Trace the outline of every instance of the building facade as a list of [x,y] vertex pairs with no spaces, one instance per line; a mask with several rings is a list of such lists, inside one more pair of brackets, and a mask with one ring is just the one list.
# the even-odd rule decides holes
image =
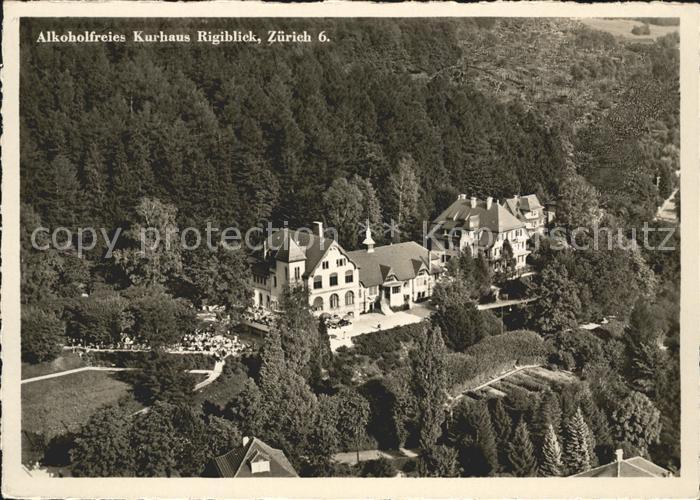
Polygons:
[[358,313],[358,302],[361,292],[358,268],[345,251],[335,240],[324,237],[322,223],[314,223],[314,232],[298,230],[282,229],[272,233],[265,242],[262,252],[253,256],[251,264],[253,274],[254,306],[276,311],[285,287],[304,284],[308,287],[310,304],[315,312],[328,312],[341,315]]
[[266,241],[262,251],[252,257],[251,267],[253,271],[254,305],[273,311],[278,308],[280,298],[286,286],[305,284],[309,291],[309,303],[315,313],[325,313],[355,316],[360,313],[408,307],[431,296],[437,278],[443,271],[440,253],[431,251],[414,242],[408,242],[376,247],[368,228],[364,243],[366,249],[346,252],[336,240],[324,236],[322,223],[316,222],[313,232],[284,229],[273,232]]
[[444,250],[447,258],[455,256],[468,249],[474,257],[481,252],[487,259],[495,271],[505,270],[508,265],[508,247],[510,247],[510,256],[514,261],[515,271],[524,269],[529,252],[527,242],[531,234],[525,221],[518,218],[507,208],[491,197],[483,200],[461,194],[452,204],[433,220],[432,233]]
[[549,221],[547,215],[547,210],[540,202],[536,194],[522,196],[516,195],[515,197],[506,199],[504,205],[512,215],[525,224],[525,227],[531,237],[536,233],[543,234],[546,225]]

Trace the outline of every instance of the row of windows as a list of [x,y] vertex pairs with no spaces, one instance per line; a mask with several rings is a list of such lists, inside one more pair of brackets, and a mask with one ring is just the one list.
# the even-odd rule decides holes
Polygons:
[[[330,309],[338,309],[340,306],[340,298],[338,294],[332,294],[329,299]],[[316,311],[322,311],[324,308],[324,301],[322,297],[315,297],[313,304],[313,309]],[[355,300],[354,292],[348,291],[345,295],[345,305],[348,306],[354,305],[354,298]]]
[[[323,280],[322,276],[318,275],[314,277],[313,288],[316,289],[321,289],[323,286]],[[351,269],[345,272],[345,282],[346,284],[354,282],[354,273]],[[338,273],[332,273],[329,278],[329,286],[338,286]]]
[[[336,259],[336,266],[338,267],[342,267],[346,265],[347,261],[345,258],[338,258],[340,259]],[[322,269],[326,270],[329,269],[330,263],[329,261],[323,261],[322,264]]]

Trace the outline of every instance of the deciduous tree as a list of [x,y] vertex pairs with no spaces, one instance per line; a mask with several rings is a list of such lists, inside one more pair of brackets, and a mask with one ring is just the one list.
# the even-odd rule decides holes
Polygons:
[[22,359],[31,363],[35,363],[52,360],[60,354],[65,341],[65,324],[51,311],[46,311],[34,306],[23,306],[21,313],[21,345]]

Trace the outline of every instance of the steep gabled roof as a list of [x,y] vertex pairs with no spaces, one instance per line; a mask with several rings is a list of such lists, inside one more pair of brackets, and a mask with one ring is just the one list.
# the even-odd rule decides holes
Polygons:
[[535,194],[529,194],[531,195],[519,196],[506,199],[504,205],[513,215],[518,216],[523,212],[528,212],[530,211],[544,208]]
[[[220,477],[298,477],[297,473],[282,451],[271,447],[262,441],[256,438],[251,438],[245,445],[213,459],[214,465]],[[265,459],[269,460],[270,466],[270,470],[253,474],[249,463],[261,459]]]
[[498,233],[526,227],[521,221],[495,200],[488,209],[486,202],[479,200],[473,208],[469,199],[458,199],[432,221],[436,224],[440,224],[445,229],[450,230],[454,228],[458,228],[469,229],[469,219],[478,220],[478,229],[487,229],[494,233]]
[[572,476],[573,477],[670,477],[670,472],[639,456],[609,463]]
[[[376,247],[372,253],[365,250],[360,250],[348,252],[348,257],[359,267],[359,277],[361,282],[365,287],[381,285],[390,274],[394,274],[398,280],[403,281],[416,277],[421,269],[430,270],[429,251],[414,241],[395,244]],[[434,268],[432,272],[438,272]]]
[[285,228],[272,232],[266,239],[268,254],[263,260],[262,251],[255,252],[252,264],[261,272],[274,266],[275,259],[286,263],[306,260],[306,274],[314,269],[334,242],[331,238],[320,237],[307,231],[301,231]]

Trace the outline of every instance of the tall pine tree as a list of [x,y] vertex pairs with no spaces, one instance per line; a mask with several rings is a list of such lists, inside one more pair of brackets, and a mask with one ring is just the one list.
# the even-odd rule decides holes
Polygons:
[[589,437],[591,433],[587,425],[579,408],[574,415],[566,421],[564,431],[564,448],[563,461],[568,475],[576,474],[590,469],[591,460],[590,455]]
[[552,425],[548,423],[544,438],[544,442],[541,453],[541,462],[538,470],[540,476],[549,477],[560,476],[563,468],[561,450],[556,433]]
[[521,419],[516,427],[513,438],[508,447],[508,458],[514,474],[519,477],[531,477],[536,475],[537,469],[537,464],[532,443],[530,437],[525,421]]

